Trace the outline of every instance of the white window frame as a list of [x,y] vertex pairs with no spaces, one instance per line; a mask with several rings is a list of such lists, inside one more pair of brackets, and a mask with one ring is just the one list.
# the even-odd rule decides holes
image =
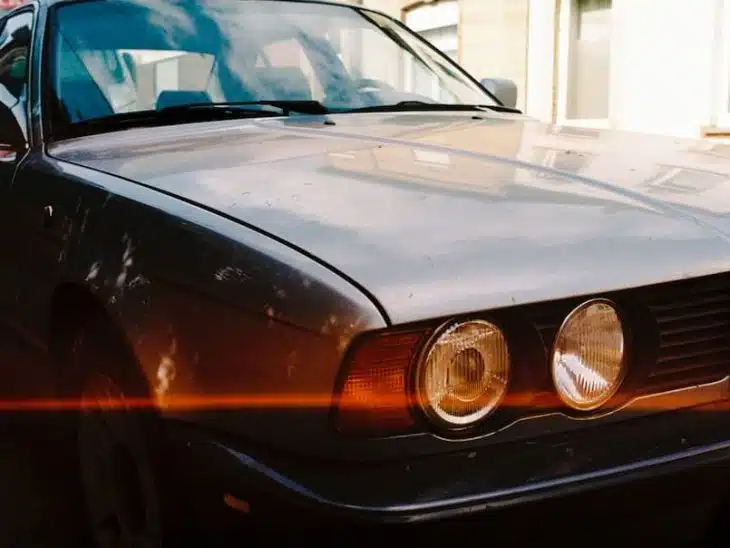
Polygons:
[[[571,61],[571,47],[576,30],[577,15],[575,8],[576,0],[563,0],[560,4],[558,41],[557,48],[557,61],[558,65],[557,76],[557,86],[558,94],[556,108],[556,118],[558,124],[592,128],[609,128],[611,123],[611,90],[609,90],[609,100],[608,117],[599,119],[567,118],[568,104],[568,96]],[[613,75],[614,45],[615,41],[611,40],[610,70]],[[614,31],[615,9],[612,2],[611,14],[612,20],[612,32]],[[609,81],[613,80],[611,75]]]
[[718,91],[716,97],[716,126],[724,128],[730,128],[730,0],[724,0],[721,5],[721,30],[719,34],[719,43],[720,51],[718,56],[719,60],[718,67]]

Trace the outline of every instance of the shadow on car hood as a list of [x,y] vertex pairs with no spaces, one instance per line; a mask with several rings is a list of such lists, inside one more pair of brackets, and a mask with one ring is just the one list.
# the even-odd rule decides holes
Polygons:
[[126,131],[68,141],[52,146],[49,152],[57,158],[127,178],[214,209],[290,242],[360,282],[376,297],[395,323],[462,312],[590,293],[730,270],[730,148],[703,142],[617,132],[550,126],[519,115],[460,113],[398,113],[300,117],[223,122]]

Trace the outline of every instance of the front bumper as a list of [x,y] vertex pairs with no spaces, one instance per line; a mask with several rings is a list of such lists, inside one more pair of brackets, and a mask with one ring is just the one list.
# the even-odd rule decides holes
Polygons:
[[478,450],[377,463],[324,461],[243,448],[219,437],[178,432],[185,463],[184,474],[203,484],[222,507],[225,495],[246,503],[243,513],[250,517],[272,515],[258,508],[294,508],[290,515],[384,523],[410,523],[457,518],[637,481],[730,460],[730,401],[726,399],[681,410],[653,414],[560,434],[544,435],[534,440],[491,445]]

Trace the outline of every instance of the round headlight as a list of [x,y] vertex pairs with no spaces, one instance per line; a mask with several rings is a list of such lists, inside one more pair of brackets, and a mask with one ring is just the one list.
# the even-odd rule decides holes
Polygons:
[[574,409],[586,411],[597,409],[611,399],[619,389],[625,376],[624,333],[623,324],[617,311],[608,301],[594,300],[582,304],[571,312],[561,327],[555,339],[551,367],[552,377],[559,397],[565,404]]
[[419,403],[428,416],[452,428],[462,428],[472,425],[492,412],[501,402],[507,390],[510,362],[506,340],[500,329],[486,321],[476,320],[452,325],[440,334],[429,347],[417,371],[417,396]]

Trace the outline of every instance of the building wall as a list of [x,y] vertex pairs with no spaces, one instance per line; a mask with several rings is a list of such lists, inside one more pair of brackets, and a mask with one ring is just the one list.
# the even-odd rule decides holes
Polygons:
[[[459,7],[459,21],[458,30],[459,40],[458,61],[476,79],[490,77],[509,78],[517,83],[519,90],[517,107],[525,109],[527,77],[527,44],[529,0],[457,0]],[[405,20],[405,13],[418,5],[412,0],[363,0],[362,4],[366,7],[380,10],[398,19]]]
[[[711,125],[713,116],[715,25],[716,0],[693,0],[689,2],[671,2],[673,8],[668,10],[668,0],[615,0],[614,6],[617,31],[615,35],[616,74],[612,82],[612,115],[616,127],[639,131],[647,131],[692,137],[701,135],[701,127]],[[652,24],[660,13],[662,17],[662,25]]]
[[[518,106],[530,116],[567,125],[610,128],[683,137],[730,138],[730,0],[611,0],[610,5],[610,42],[604,54],[609,56],[607,73],[593,78],[591,58],[575,61],[574,43],[576,3],[580,2],[601,6],[608,0],[458,0],[460,14],[458,60],[477,80],[488,76],[510,78],[518,84],[519,92]],[[595,100],[607,102],[605,118],[579,120],[568,103],[569,91],[584,103],[588,94],[596,95]],[[363,5],[382,10],[399,19],[414,4],[413,0],[363,0]],[[577,93],[575,79],[581,80],[580,89],[586,90],[595,79],[594,89]],[[588,37],[582,47],[590,49],[595,46]],[[583,67],[583,74],[578,76],[576,66]]]
[[510,79],[517,83],[518,89],[517,108],[525,109],[525,95],[527,84],[527,50],[528,0],[461,0],[461,41],[460,60],[462,65],[478,79],[486,77],[497,77]]
[[683,137],[703,137],[708,128],[730,129],[729,105],[730,57],[730,0],[694,0],[690,3],[673,0],[613,0],[611,4],[610,73],[608,89],[609,111],[606,120],[593,120],[583,123],[566,116],[567,81],[573,68],[570,58],[570,26],[572,22],[566,13],[578,0],[530,0],[529,43],[526,112],[545,121],[556,120],[560,123],[610,128]]
[[404,8],[411,4],[413,0],[364,0],[361,4],[365,7],[382,11],[395,18],[400,19]]

